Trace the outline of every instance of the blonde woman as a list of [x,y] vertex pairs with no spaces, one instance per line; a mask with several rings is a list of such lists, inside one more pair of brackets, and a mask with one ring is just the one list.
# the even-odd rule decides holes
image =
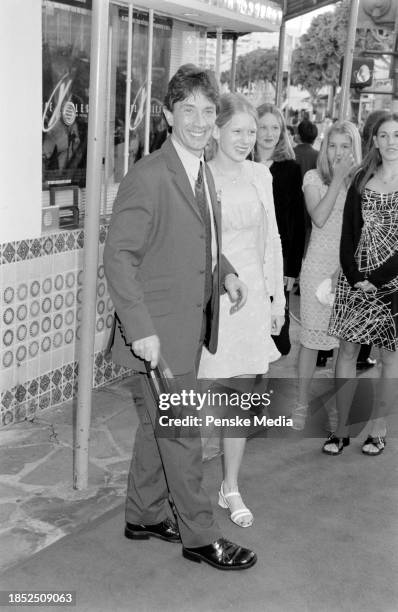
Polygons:
[[[284,320],[283,266],[280,240],[276,222],[272,191],[272,178],[268,168],[246,159],[254,147],[257,130],[257,117],[255,109],[245,97],[239,94],[226,94],[221,98],[214,136],[217,143],[217,152],[209,164],[221,202],[223,252],[238,270],[240,277],[250,289],[245,309],[231,314],[231,304],[227,296],[222,296],[220,306],[220,319],[218,349],[216,354],[212,355],[203,349],[198,378],[217,379],[240,379],[231,382],[231,386],[250,390],[256,376],[267,373],[269,363],[280,356],[270,335],[279,333]],[[238,475],[243,456],[246,438],[242,437],[224,437],[224,477],[219,494],[219,504],[230,511],[230,519],[240,527],[249,527],[253,521],[253,515],[243,502],[238,486]]]
[[337,281],[337,274],[339,270],[339,250],[344,204],[349,184],[353,173],[361,159],[361,142],[360,135],[354,124],[348,121],[343,121],[332,125],[325,135],[317,161],[317,169],[308,171],[304,176],[303,184],[306,206],[312,222],[312,231],[306,255],[302,266],[300,278],[300,290],[301,344],[298,361],[299,390],[297,403],[292,413],[294,428],[299,430],[304,428],[308,409],[310,388],[315,369],[318,350],[328,350],[337,348],[339,343],[337,339],[327,334],[332,308],[332,304],[320,299],[318,289],[321,283],[333,278]]

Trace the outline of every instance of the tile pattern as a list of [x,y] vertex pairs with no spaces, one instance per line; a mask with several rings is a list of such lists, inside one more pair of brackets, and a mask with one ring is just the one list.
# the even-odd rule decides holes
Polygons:
[[[77,393],[78,351],[82,313],[83,289],[82,251],[84,243],[84,231],[72,230],[29,240],[0,244],[0,427],[32,417],[37,412],[73,398]],[[95,359],[93,374],[93,386],[98,387],[130,372],[116,365],[103,355],[113,318],[113,304],[108,294],[102,259],[103,246],[107,235],[107,225],[101,225],[99,234],[100,254],[97,276]]]
[[[55,406],[71,399],[77,395],[78,369],[78,362],[72,362],[50,371],[36,378],[17,385],[1,393],[0,398],[0,427],[2,427],[31,418],[44,409]],[[129,375],[130,371],[115,364],[102,351],[95,354],[95,362],[93,380],[93,387],[98,388],[116,379]]]
[[[44,234],[42,237],[33,239],[7,243],[0,245],[0,264],[10,264],[19,261],[24,261],[28,259],[33,259],[54,253],[61,253],[83,248],[84,244],[84,232],[81,228],[77,230],[60,232],[52,234]],[[107,224],[100,225],[99,240],[100,245],[104,244],[107,233]]]

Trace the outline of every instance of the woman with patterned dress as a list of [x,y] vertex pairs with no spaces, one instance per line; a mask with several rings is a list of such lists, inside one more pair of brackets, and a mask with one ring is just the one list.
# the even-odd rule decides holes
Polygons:
[[298,374],[299,382],[297,403],[293,409],[292,415],[294,428],[300,430],[304,428],[308,409],[310,388],[316,365],[318,350],[329,350],[338,347],[338,340],[327,334],[331,312],[331,303],[321,303],[317,295],[317,291],[322,282],[337,276],[339,268],[339,249],[343,211],[349,181],[355,167],[361,162],[361,144],[360,135],[354,124],[348,121],[332,124],[323,140],[317,161],[317,169],[308,171],[304,176],[303,188],[307,209],[312,221],[312,229],[308,247],[301,269],[300,280],[300,309],[301,323],[300,350],[298,360]]
[[342,271],[339,276],[329,333],[340,339],[340,347],[336,366],[336,380],[341,383],[336,397],[339,420],[337,429],[323,446],[323,451],[333,455],[340,454],[349,441],[346,418],[353,399],[355,371],[355,364],[361,343],[379,346],[382,368],[379,387],[374,406],[374,415],[369,434],[362,447],[362,453],[374,456],[381,453],[385,446],[386,427],[382,412],[393,407],[396,393],[396,381],[391,381],[398,378],[398,150],[398,114],[385,113],[374,125],[372,133],[373,144],[348,192],[344,212],[340,252]]
[[[256,141],[257,117],[255,109],[247,99],[239,94],[226,94],[221,98],[214,136],[217,143],[217,153],[209,164],[221,202],[223,251],[231,263],[239,269],[239,275],[249,288],[249,296],[244,309],[234,313],[227,295],[221,296],[218,349],[215,356],[203,349],[198,377],[202,379],[228,379],[245,376],[246,381],[232,381],[232,388],[236,384],[254,385],[255,376],[267,373],[269,363],[280,357],[270,334],[278,334],[284,321],[283,265],[280,240],[276,223],[272,192],[272,179],[268,169],[254,162],[246,160]],[[253,515],[243,502],[238,487],[238,474],[243,455],[246,438],[224,437],[224,477],[219,494],[219,504],[230,511],[232,521],[242,527],[249,527],[253,521]]]

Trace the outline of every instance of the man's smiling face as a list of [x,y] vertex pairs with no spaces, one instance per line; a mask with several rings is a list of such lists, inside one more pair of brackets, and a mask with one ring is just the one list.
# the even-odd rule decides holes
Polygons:
[[174,103],[173,112],[167,109],[163,109],[168,123],[172,128],[172,134],[177,142],[190,152],[198,157],[202,155],[204,148],[212,134],[216,118],[216,107],[214,103],[201,92],[199,91],[193,93],[184,100],[180,101]]

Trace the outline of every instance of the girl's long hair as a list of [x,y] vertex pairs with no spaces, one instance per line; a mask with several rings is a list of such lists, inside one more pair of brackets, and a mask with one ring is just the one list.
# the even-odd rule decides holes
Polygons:
[[377,135],[380,128],[386,121],[394,121],[398,123],[398,113],[391,113],[387,111],[374,123],[371,131],[369,141],[371,144],[368,152],[364,159],[359,172],[356,177],[355,184],[359,192],[362,193],[367,183],[382,164],[382,159],[379,150],[374,143],[374,137]]
[[258,118],[256,110],[254,106],[243,94],[237,93],[225,93],[220,98],[220,106],[216,121],[216,125],[221,128],[229,122],[235,114],[242,113],[246,113],[253,117],[257,126],[258,122]]
[[[284,118],[280,110],[274,105],[265,103],[256,108],[260,120],[265,114],[269,113],[275,116],[280,126],[280,135],[271,157],[272,160],[278,162],[292,159],[295,160],[295,155],[289,139]],[[260,157],[257,150],[257,144],[254,150],[254,157],[255,161],[260,161]]]
[[330,138],[333,134],[341,134],[346,135],[350,138],[354,160],[358,166],[361,162],[361,140],[359,132],[356,126],[351,122],[346,120],[337,122],[331,125],[324,137],[317,160],[317,170],[324,184],[330,185],[333,175],[333,169],[328,159],[328,149]]
[[[256,110],[253,104],[243,95],[239,93],[228,93],[221,95],[219,109],[216,120],[216,124],[220,129],[229,122],[235,114],[242,113],[246,113],[254,118],[257,127],[258,122],[258,118]],[[215,138],[212,136],[205,148],[205,155],[206,161],[212,160],[216,155],[218,148],[218,144]]]
[[364,158],[369,151],[373,144],[372,134],[372,130],[376,122],[387,113],[390,111],[384,109],[382,110],[376,110],[371,112],[368,116],[363,126],[362,135],[362,154]]

